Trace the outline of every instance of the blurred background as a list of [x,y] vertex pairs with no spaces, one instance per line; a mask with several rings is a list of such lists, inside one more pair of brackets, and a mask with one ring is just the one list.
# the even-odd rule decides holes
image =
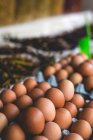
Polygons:
[[31,20],[39,18],[44,17],[50,16],[63,14],[66,13],[76,12],[88,10],[93,10],[93,0],[0,0],[0,26],[10,24],[22,22]]

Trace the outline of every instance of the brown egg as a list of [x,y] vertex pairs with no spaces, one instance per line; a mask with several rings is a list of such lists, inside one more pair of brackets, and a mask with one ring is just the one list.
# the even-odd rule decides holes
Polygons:
[[50,88],[46,93],[46,97],[52,101],[54,103],[55,107],[55,108],[59,108],[64,106],[65,100],[63,93],[58,89],[56,88]]
[[51,66],[48,66],[44,71],[44,76],[47,77],[48,77],[54,74],[56,71],[55,67]]
[[89,59],[88,62],[91,62],[89,63],[93,64],[93,59]]
[[61,130],[59,126],[57,126],[59,125],[54,122],[47,122],[45,125],[45,126],[43,133],[44,137],[45,136],[50,140],[60,140],[61,138],[61,134],[62,136],[61,131]]
[[71,62],[71,57],[73,56],[69,55],[64,59],[66,59],[68,64]]
[[68,101],[69,101],[73,98],[74,94],[74,86],[72,82],[68,80],[64,80],[60,82],[58,86],[58,87],[63,93],[65,97],[65,100]]
[[68,76],[68,72],[64,69],[59,70],[56,74],[56,77],[58,81],[60,81],[64,79],[67,79]]
[[71,102],[76,105],[77,108],[80,108],[84,106],[84,98],[79,94],[74,94],[73,98],[72,98]]
[[32,105],[33,103],[32,99],[30,99],[32,98],[27,95],[22,95],[24,96],[19,97],[16,102],[16,106],[17,105],[19,109],[23,109],[27,108],[27,107]]
[[84,140],[79,134],[73,133],[68,134],[70,135],[65,136],[63,140]]
[[85,62],[81,64],[79,68],[80,73],[84,76],[92,76],[93,74],[93,64],[92,64],[88,62]]
[[73,73],[74,71],[73,67],[69,65],[68,64],[65,68],[65,69],[68,73],[69,74]]
[[93,100],[92,100],[85,106],[88,108],[93,108]]
[[39,134],[43,131],[45,124],[45,120],[43,114],[39,109],[34,107],[30,107],[26,112],[25,117],[25,124],[28,131],[32,134]]
[[35,135],[34,140],[48,140],[48,138],[44,136],[36,136]]
[[40,82],[42,83],[38,83],[37,88],[39,88],[43,90],[45,94],[45,92],[49,89],[52,87],[51,86],[48,82]]
[[70,102],[66,102],[65,106],[63,107],[65,108],[70,112],[72,117],[75,117],[77,114],[77,109],[76,105]]
[[8,121],[6,117],[3,113],[0,112],[0,135],[1,133],[6,126],[8,125]]
[[35,106],[41,110],[44,116],[46,121],[53,121],[55,117],[56,111],[55,112],[55,107],[51,100],[50,100],[46,98],[42,98],[38,99],[35,103]]
[[64,67],[68,64],[68,63],[66,59],[62,59],[60,62],[63,68]]
[[1,99],[0,100],[0,109],[4,108],[3,107],[3,103]]
[[69,79],[74,85],[76,85],[82,82],[83,78],[82,75],[76,72],[72,74]]
[[6,115],[7,119],[10,121],[14,119],[18,116],[20,112],[17,106],[11,103],[7,103],[9,104],[6,104],[3,108],[2,112]]
[[26,137],[24,132],[21,127],[17,124],[13,124],[9,126],[6,131],[5,136],[5,140],[26,140]]
[[72,61],[71,64],[75,67],[77,67],[84,62],[84,58],[83,57],[79,55],[76,55],[72,57]]
[[86,108],[80,113],[79,118],[85,120],[90,123],[91,127],[93,127],[93,109],[91,108]]
[[12,102],[16,100],[16,95],[14,91],[9,89],[6,90],[1,93],[1,100],[2,100],[4,104]]
[[34,79],[28,78],[30,79],[26,79],[24,82],[24,84],[26,88],[28,93],[37,85],[37,83]]
[[61,69],[61,64],[58,62],[57,62],[53,64],[53,66],[55,69],[57,71]]
[[60,108],[56,110],[56,115],[54,121],[55,122],[59,125],[61,129],[66,129],[70,127],[68,126],[70,126],[72,122],[72,118],[70,113],[67,109],[63,108]]
[[39,88],[35,88],[33,89],[29,92],[29,96],[34,100],[38,99],[39,98],[44,96],[44,91],[41,89]]
[[88,58],[86,54],[80,54],[80,56],[82,56],[85,62]]
[[27,92],[26,88],[23,84],[19,83],[18,83],[14,85],[13,90],[16,94],[17,97],[19,97],[26,94]]
[[85,140],[86,140],[90,138],[92,134],[92,129],[90,125],[87,121],[83,120],[79,120],[73,124],[71,128],[71,132],[77,133],[78,134]]
[[92,90],[93,88],[93,76],[88,76],[90,77],[86,77],[84,80],[84,82],[86,90]]

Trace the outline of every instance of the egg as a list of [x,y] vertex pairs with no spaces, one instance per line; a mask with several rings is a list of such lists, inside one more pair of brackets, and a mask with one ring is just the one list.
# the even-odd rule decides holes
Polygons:
[[84,108],[84,110],[80,113],[79,118],[87,121],[87,123],[88,121],[91,126],[92,128],[93,126],[93,109],[91,108]]
[[76,68],[77,67],[84,62],[84,58],[83,57],[79,55],[76,55],[72,57],[72,59],[71,64]]
[[61,61],[60,59],[60,62],[63,68],[64,67],[68,64],[68,63],[66,59],[62,59]]
[[90,77],[86,77],[84,80],[84,82],[86,90],[88,90],[88,91],[93,89],[93,76],[88,76]]
[[37,88],[39,88],[44,91],[44,94],[49,88],[50,90],[51,86],[48,82],[40,82],[39,84],[38,82]]
[[46,121],[53,121],[55,117],[56,111],[55,112],[55,107],[51,100],[50,100],[46,98],[43,98],[43,97],[39,99],[35,102],[35,106],[41,110],[44,116]]
[[70,113],[67,109],[63,108],[60,108],[56,110],[56,115],[54,121],[55,122],[59,125],[61,129],[66,129],[70,127],[68,126],[70,126],[72,122],[72,118]]
[[44,91],[41,89],[39,88],[35,88],[33,89],[29,92],[29,96],[34,100],[38,99],[39,98],[44,96]]
[[92,64],[88,62],[85,62],[81,64],[79,68],[79,72],[84,76],[92,76],[93,74],[93,64]]
[[93,64],[93,58],[91,59],[89,59],[88,62],[91,62],[89,63]]
[[47,77],[48,77],[54,74],[56,71],[55,67],[51,66],[49,66],[45,68],[44,72],[44,76]]
[[77,108],[79,108],[83,107],[85,102],[84,103],[84,98],[79,94],[74,94],[73,98],[72,98],[71,102],[76,105]]
[[24,84],[26,88],[28,93],[37,85],[37,82],[33,79],[29,78],[25,80],[24,83]]
[[74,70],[72,66],[71,65],[67,65],[64,69],[66,70],[68,74],[70,74],[74,72]]
[[44,136],[36,136],[35,135],[34,140],[48,140],[48,138]]
[[1,99],[0,100],[0,109],[4,108],[3,107],[3,103]]
[[80,55],[84,60],[85,62],[88,58],[86,54],[85,54],[80,54]]
[[57,126],[59,125],[54,122],[47,122],[45,125],[44,132],[43,130],[43,135],[46,137],[50,140],[60,140],[62,135],[61,132],[61,130],[59,126]]
[[85,106],[88,108],[93,108],[93,100],[92,100]]
[[26,112],[25,115],[25,123],[27,131],[28,131],[32,134],[38,134],[42,133],[42,132],[44,129],[45,124],[45,120],[43,114],[38,108],[34,107],[29,107]]
[[63,80],[59,83],[58,87],[63,93],[66,101],[69,101],[73,98],[74,94],[74,86],[72,82],[68,80]]
[[78,134],[85,140],[89,139],[91,137],[92,133],[92,129],[90,125],[87,121],[83,120],[78,120],[77,122],[73,123],[73,124],[71,128],[71,132],[77,133]]
[[19,109],[23,109],[27,108],[27,107],[32,105],[33,103],[32,99],[30,99],[32,98],[27,95],[22,95],[24,96],[19,97],[16,102],[16,106],[17,105]]
[[72,74],[69,79],[74,85],[76,85],[82,82],[83,78],[82,75],[76,72]]
[[19,97],[26,94],[27,92],[26,88],[23,84],[19,83],[16,83],[13,88],[13,90],[16,94],[17,97]]
[[54,103],[55,107],[55,108],[59,108],[64,106],[65,100],[63,93],[58,89],[56,88],[50,88],[46,93],[46,97],[52,101]]
[[70,135],[65,136],[63,140],[84,140],[79,134],[73,133],[68,134]]
[[77,112],[77,108],[76,105],[70,102],[66,102],[65,106],[63,107],[65,108],[70,112],[72,117],[75,117],[76,116],[78,111]]
[[14,119],[18,116],[20,112],[17,106],[11,103],[7,103],[9,104],[6,104],[3,108],[2,112],[6,115],[7,119],[10,121]]
[[5,140],[26,140],[26,136],[22,128],[17,124],[11,124],[7,129],[5,135]]
[[69,54],[66,58],[68,65],[71,61],[72,56],[70,55]]
[[68,72],[64,69],[60,69],[62,70],[59,70],[56,74],[57,81],[60,81],[64,79],[67,79],[68,75]]
[[58,62],[57,62],[53,64],[53,66],[55,69],[57,71],[61,69],[61,64]]
[[4,90],[1,94],[1,100],[2,100],[4,104],[12,102],[16,100],[16,95],[14,91],[10,89],[6,89],[8,90]]
[[0,112],[0,135],[1,133],[6,126],[8,125],[8,121],[6,117],[3,113]]

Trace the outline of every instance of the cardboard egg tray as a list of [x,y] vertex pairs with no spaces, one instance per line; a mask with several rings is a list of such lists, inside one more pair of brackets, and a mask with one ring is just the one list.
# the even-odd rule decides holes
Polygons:
[[[72,119],[72,123],[69,128],[62,130],[62,136],[61,140],[64,140],[64,137],[69,134],[71,133],[71,128],[72,124],[76,122],[79,118],[78,117],[80,113],[81,112],[83,111],[87,104],[91,101],[93,101],[93,90],[89,91],[91,92],[86,91],[85,87],[83,83],[81,83],[75,86],[75,93],[77,93],[81,95],[82,96],[83,96],[85,103],[83,107],[82,108],[78,108],[78,112],[76,116],[73,118]],[[58,87],[58,83],[55,75],[52,75],[47,78],[45,77],[43,71],[40,70],[36,73],[35,77],[27,77],[24,79],[21,79],[20,81],[22,84],[25,80],[25,79],[30,78],[35,79],[38,83],[46,81],[52,86],[50,87],[54,87],[56,88]],[[32,137],[29,133],[27,136],[27,140],[29,140],[33,139],[33,135]],[[17,118],[10,123],[15,122],[19,121],[17,119]],[[88,140],[93,140],[93,133],[92,131],[92,137]],[[11,86],[7,88],[13,89],[11,88],[15,85],[9,85]],[[1,95],[2,93],[2,91],[6,89],[5,88],[1,90]],[[92,130],[93,132],[93,127]],[[88,115],[90,115],[89,113]],[[2,140],[2,138],[0,139]]]

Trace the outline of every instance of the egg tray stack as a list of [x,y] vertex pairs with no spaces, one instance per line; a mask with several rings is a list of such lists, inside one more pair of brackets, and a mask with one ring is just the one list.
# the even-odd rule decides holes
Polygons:
[[27,139],[28,140],[48,140],[60,140],[58,139],[65,140],[82,140],[84,139],[93,140],[93,93],[92,95],[93,89],[93,59],[87,59],[86,55],[82,54],[74,54],[66,57],[60,61],[46,67],[43,71],[39,71],[36,76],[36,77],[24,79],[24,80],[15,84],[10,86],[10,88],[5,89],[1,90],[0,99],[0,135],[3,140],[19,140],[17,139],[23,140]]

